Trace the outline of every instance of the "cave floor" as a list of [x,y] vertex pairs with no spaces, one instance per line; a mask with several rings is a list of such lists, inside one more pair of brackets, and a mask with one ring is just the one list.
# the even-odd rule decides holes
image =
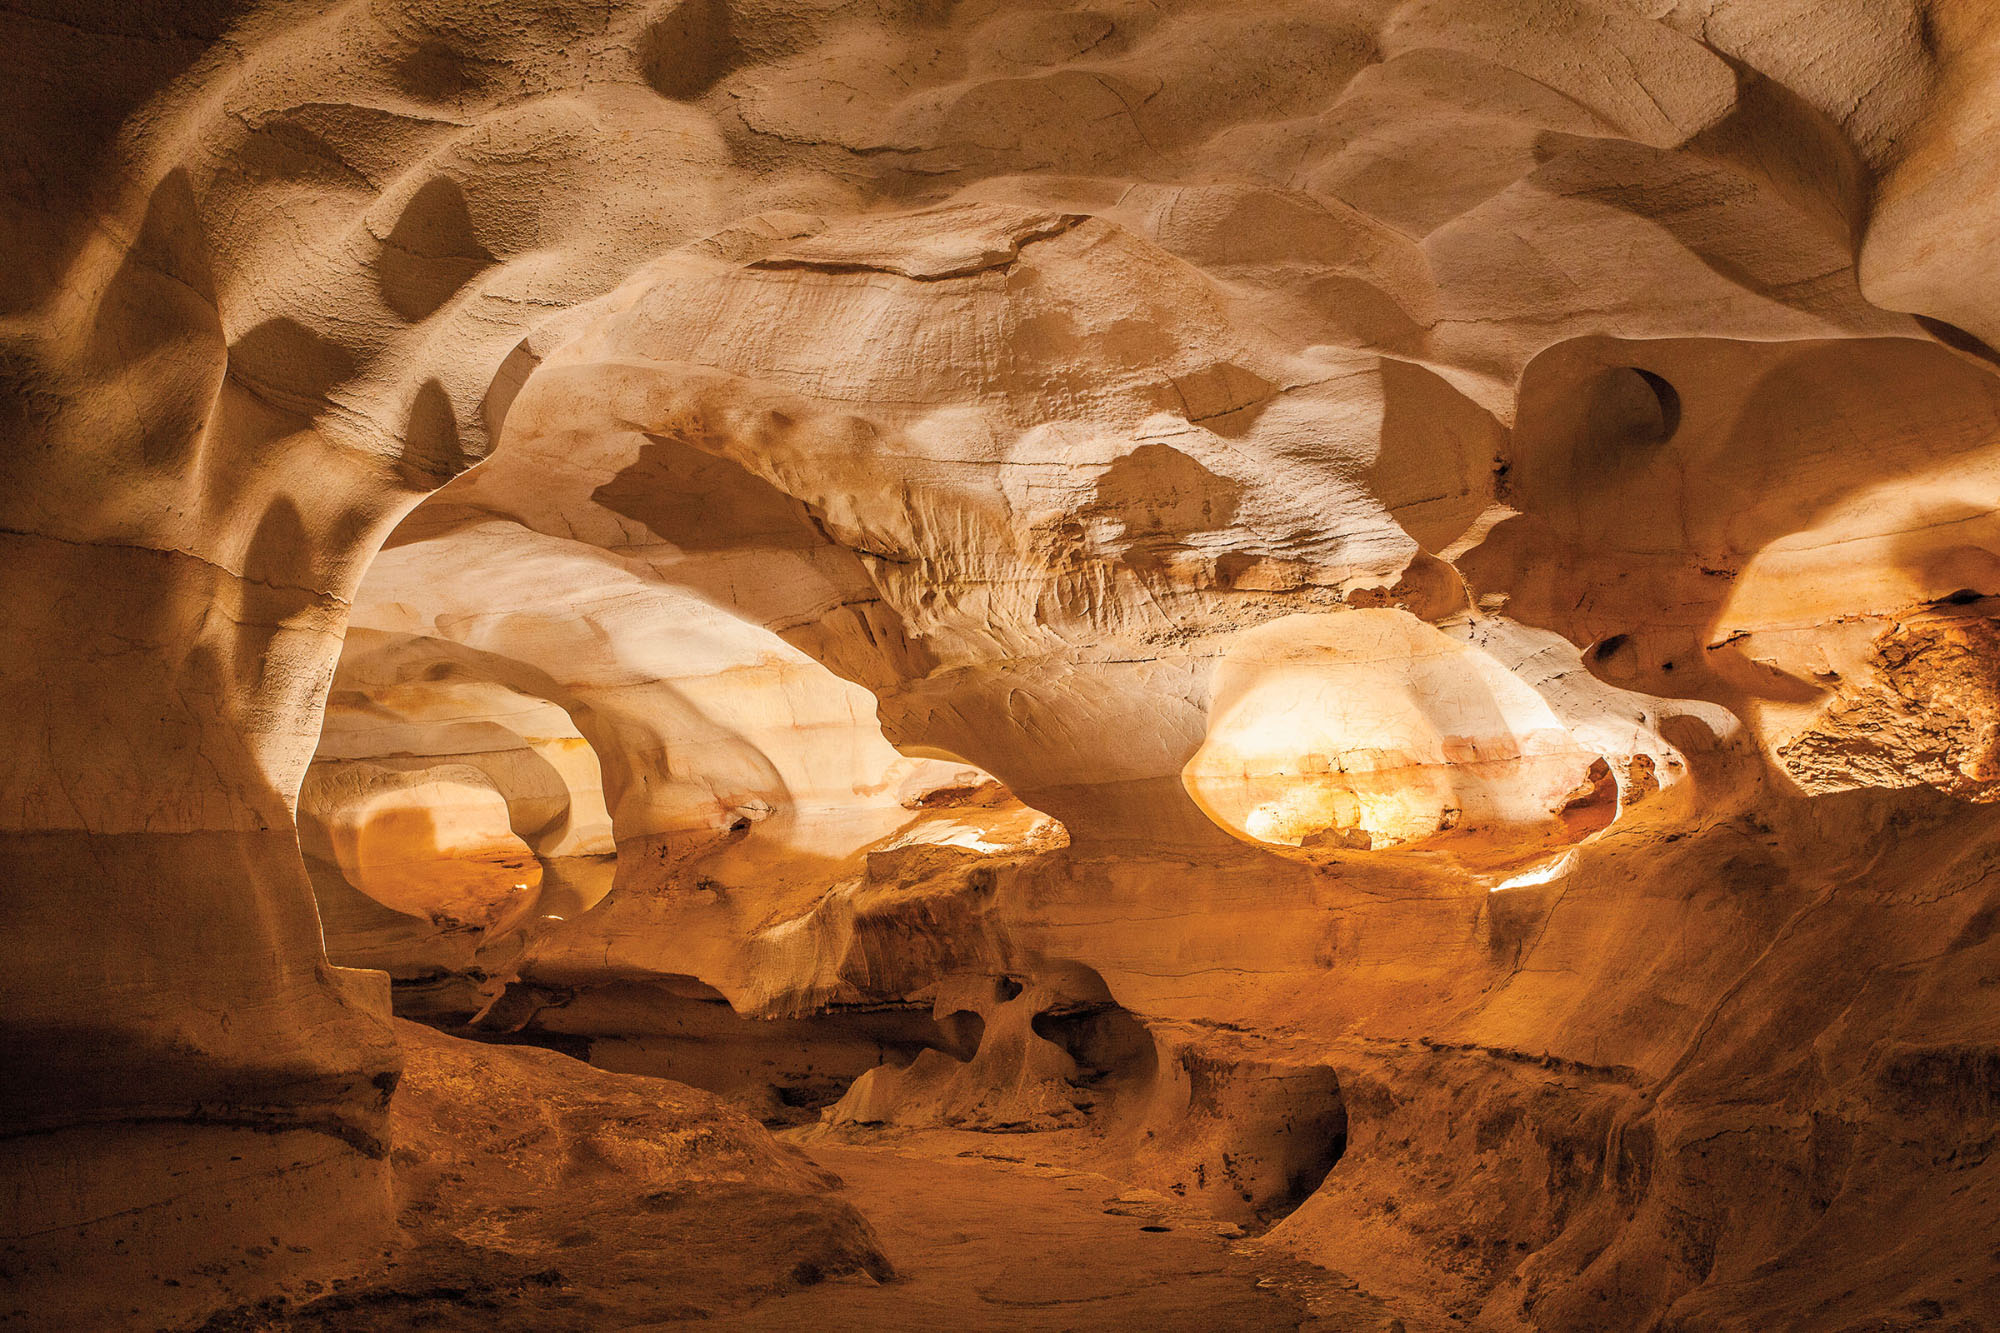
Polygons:
[[[845,1181],[843,1196],[866,1216],[899,1275],[888,1285],[857,1277],[830,1280],[763,1301],[747,1312],[698,1320],[702,1328],[829,1333],[948,1329],[1018,1333],[1065,1330],[1315,1330],[1324,1333],[1378,1333],[1393,1326],[1387,1309],[1347,1278],[1296,1260],[1152,1192],[1135,1190],[1107,1177],[1034,1160],[1036,1135],[934,1134],[900,1136],[875,1144],[833,1142],[807,1134],[799,1146]],[[687,1321],[646,1325],[647,1329],[687,1328]]]

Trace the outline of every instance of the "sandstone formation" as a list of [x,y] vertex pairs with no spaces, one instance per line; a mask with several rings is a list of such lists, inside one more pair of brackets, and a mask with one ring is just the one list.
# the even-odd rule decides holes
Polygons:
[[[1972,1330],[2000,1325],[2000,392],[2000,12],[1980,0],[602,0],[30,0],[7,9],[0,529],[0,977],[5,1064],[0,1320],[25,1328],[613,1327],[699,1318],[887,1325],[876,1283],[924,1282],[763,1118],[809,1152],[1012,1153],[1024,1170],[1109,1177],[1173,1218],[1259,1239],[1228,1262],[1349,1273],[1366,1300],[1279,1310],[1215,1286],[1212,1320],[1511,1330]],[[972,1283],[964,1326],[1023,1327],[1018,1286]],[[1089,1317],[1140,1319],[1129,1284]]]

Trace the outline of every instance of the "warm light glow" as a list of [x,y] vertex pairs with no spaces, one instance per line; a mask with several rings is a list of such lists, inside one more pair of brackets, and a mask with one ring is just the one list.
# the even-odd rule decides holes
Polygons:
[[1512,889],[1535,886],[1551,882],[1566,873],[1574,862],[1576,852],[1572,850],[1538,868],[1516,875],[1489,886],[1489,893]]
[[1491,655],[1400,610],[1287,617],[1237,637],[1218,671],[1208,736],[1182,777],[1194,798],[1217,823],[1255,842],[1354,851],[1421,845],[1448,835],[1457,842],[1481,839],[1538,848],[1553,836],[1569,842],[1608,823],[1618,807],[1612,767],[1576,738],[1536,692]]

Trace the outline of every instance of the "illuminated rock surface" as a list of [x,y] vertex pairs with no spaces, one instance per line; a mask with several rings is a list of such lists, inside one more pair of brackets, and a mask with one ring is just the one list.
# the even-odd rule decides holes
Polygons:
[[[2000,235],[2000,19],[1985,4],[1407,0],[1070,6],[701,0],[78,3],[7,11],[0,687],[4,1141],[0,1319],[22,1327],[482,1327],[599,1328],[711,1315],[744,1327],[1030,1327],[1066,1302],[1109,1327],[1959,1330],[1999,1326],[2000,1052]],[[1061,1219],[1037,1282],[993,1271],[1038,1213]],[[939,1191],[978,1190],[958,1256],[939,1248]],[[845,1195],[745,1114],[854,1169]],[[1135,1250],[1128,1193],[1175,1239]]]

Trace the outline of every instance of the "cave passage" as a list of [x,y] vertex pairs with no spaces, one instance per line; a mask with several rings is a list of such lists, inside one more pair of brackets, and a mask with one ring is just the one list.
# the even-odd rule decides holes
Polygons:
[[0,1331],[593,1333],[630,1329],[1319,1329],[1334,1333],[1974,1333],[2000,1317],[2000,199],[2000,9],[1990,0],[453,0],[36,0],[0,10]]

